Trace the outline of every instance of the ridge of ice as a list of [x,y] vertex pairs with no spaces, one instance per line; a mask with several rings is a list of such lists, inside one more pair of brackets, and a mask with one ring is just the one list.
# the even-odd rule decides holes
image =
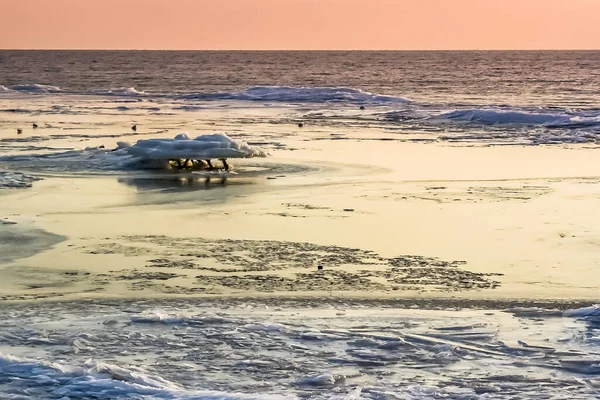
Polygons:
[[464,122],[473,122],[486,125],[505,124],[533,125],[554,126],[564,126],[572,124],[585,125],[600,123],[600,119],[596,118],[584,118],[576,115],[572,115],[565,113],[544,113],[516,110],[490,109],[468,109],[464,110],[457,110],[441,114],[439,117],[455,121]]
[[269,101],[276,102],[302,102],[315,103],[338,102],[365,103],[406,103],[411,101],[407,98],[394,96],[380,95],[371,93],[358,89],[342,87],[298,87],[276,86],[257,86],[238,92],[227,92],[207,93],[203,92],[186,94],[179,97],[182,99],[215,100]]
[[33,83],[35,84],[24,84],[12,85],[7,87],[3,86],[0,89],[0,91],[4,92],[8,92],[12,91],[14,92],[39,93],[58,93],[62,91],[58,86],[47,85],[39,84]]
[[584,317],[600,317],[600,304],[596,304],[591,306],[574,309],[566,310],[563,315],[567,317],[581,318]]

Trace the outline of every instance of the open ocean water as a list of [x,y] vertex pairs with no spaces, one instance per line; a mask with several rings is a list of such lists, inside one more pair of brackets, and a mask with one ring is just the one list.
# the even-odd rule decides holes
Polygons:
[[[521,309],[500,311],[396,310],[389,304],[275,301],[97,301],[0,305],[0,399],[272,399],[289,398],[312,399],[600,399],[600,309],[591,307],[565,313],[557,310]],[[25,188],[49,174],[80,174],[131,170],[131,160],[98,141],[136,140],[128,125],[138,122],[145,138],[185,131],[203,111],[229,110],[235,118],[209,120],[218,132],[225,124],[237,137],[270,150],[285,149],[287,138],[274,131],[257,138],[255,124],[294,124],[298,121],[343,133],[336,135],[294,132],[298,138],[342,141],[344,128],[360,129],[364,138],[381,136],[465,146],[511,145],[596,146],[600,138],[600,51],[476,52],[291,52],[23,51],[0,51],[0,188]]]
[[[459,144],[531,145],[598,144],[600,130],[600,52],[596,51],[336,52],[256,51],[0,51],[0,165],[0,186],[29,185],[28,178],[6,170],[48,170],[48,158],[41,160],[37,155],[71,149],[73,140],[119,137],[108,121],[126,118],[143,122],[152,117],[163,118],[150,133],[162,133],[176,129],[185,130],[193,113],[208,109],[231,109],[249,107],[269,109],[286,108],[290,111],[279,118],[239,119],[238,125],[262,123],[279,124],[301,120],[327,128],[358,128],[374,138],[373,128],[386,130],[394,140],[406,140],[417,132],[420,141],[440,141]],[[24,136],[15,136],[16,129],[26,127],[45,119],[45,127],[53,129],[52,134],[30,131]],[[67,170],[75,155],[68,151],[62,159],[59,154],[53,168]],[[256,139],[268,148],[278,148],[281,137],[270,136]],[[88,121],[88,128],[95,123],[96,132],[82,131],[84,119],[106,117],[104,122]],[[122,168],[122,162],[99,160],[103,168]],[[84,155],[85,165],[89,165],[90,152]],[[79,172],[83,165],[72,167],[72,172]],[[165,119],[175,123],[165,126]]]
[[[600,108],[600,51],[462,51],[361,52],[228,51],[0,51],[0,85],[20,91],[34,91],[33,83],[59,87],[61,92],[83,94],[105,93],[110,89],[134,87],[150,96],[176,96],[185,94],[209,99],[216,93],[234,93],[257,87],[311,87],[350,88],[393,97],[407,97],[419,103],[448,107],[468,105],[472,107],[486,106],[507,107],[557,108],[557,112]],[[352,99],[351,95],[322,96],[316,93],[303,100],[315,102]],[[288,101],[294,99],[274,92],[269,96],[256,100]],[[223,94],[213,97],[222,98]]]

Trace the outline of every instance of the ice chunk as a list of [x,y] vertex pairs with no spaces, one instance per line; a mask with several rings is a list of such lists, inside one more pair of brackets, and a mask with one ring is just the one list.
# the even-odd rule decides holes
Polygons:
[[346,377],[340,376],[336,376],[330,373],[324,373],[322,374],[310,376],[296,383],[302,385],[320,387],[330,387],[335,385],[339,381]]
[[140,140],[133,145],[128,147],[126,143],[120,143],[119,148],[125,150],[128,154],[142,159],[155,160],[176,160],[180,159],[203,160],[227,158],[239,158],[266,157],[267,153],[260,148],[249,145],[245,142],[232,139],[224,134],[212,134],[199,136],[192,140],[186,133],[178,134],[174,139],[150,139]]

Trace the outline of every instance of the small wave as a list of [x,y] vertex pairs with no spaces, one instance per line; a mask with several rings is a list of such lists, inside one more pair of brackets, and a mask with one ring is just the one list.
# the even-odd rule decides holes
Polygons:
[[146,92],[140,91],[133,87],[123,87],[119,88],[112,88],[108,90],[103,90],[92,93],[98,95],[115,96],[130,96],[134,97],[141,96],[146,96]]
[[33,93],[40,94],[55,93],[59,93],[63,91],[60,88],[56,86],[37,84],[20,84],[18,85],[12,85],[7,87],[3,86],[0,88],[0,92],[16,92]]
[[[358,89],[339,87],[290,87],[268,86],[256,86],[237,92],[205,92],[181,94],[173,93],[153,93],[157,97],[169,97],[184,100],[200,100],[207,101],[230,100],[266,102],[315,103],[343,103],[366,104],[402,104],[412,101],[404,97],[392,96],[375,94]],[[149,95],[145,92],[132,87],[123,87],[80,92],[67,92],[56,86],[36,84],[21,84],[23,85],[4,86],[0,85],[0,93],[11,93],[18,92],[42,94],[57,93],[70,93],[82,95],[128,97],[138,98]],[[180,109],[186,110],[186,105]]]
[[578,128],[600,124],[600,116],[584,117],[564,112],[560,113],[542,113],[525,111],[513,110],[483,109],[468,109],[466,110],[457,110],[439,115],[439,118],[462,122],[469,122],[487,125],[507,124],[533,126],[538,125],[549,127],[576,127]]
[[182,99],[209,100],[232,100],[255,101],[290,102],[313,103],[329,103],[333,102],[342,103],[372,104],[383,103],[406,103],[410,101],[409,99],[402,97],[389,96],[374,94],[357,89],[347,88],[313,87],[274,87],[252,87],[240,92],[198,93],[187,94],[178,97]]

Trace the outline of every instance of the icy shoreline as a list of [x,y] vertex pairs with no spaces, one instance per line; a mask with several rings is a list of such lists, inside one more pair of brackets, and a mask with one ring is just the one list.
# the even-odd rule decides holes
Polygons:
[[153,399],[247,399],[251,398],[360,399],[475,399],[553,396],[581,399],[590,398],[598,391],[597,325],[593,322],[563,317],[561,313],[552,314],[519,310],[474,310],[450,311],[388,308],[324,302],[312,304],[268,303],[249,299],[245,302],[110,301],[31,304],[21,304],[14,307],[0,306],[0,315],[5,322],[0,332],[0,392],[18,399],[33,393],[42,400],[94,395],[97,399],[146,397]]

